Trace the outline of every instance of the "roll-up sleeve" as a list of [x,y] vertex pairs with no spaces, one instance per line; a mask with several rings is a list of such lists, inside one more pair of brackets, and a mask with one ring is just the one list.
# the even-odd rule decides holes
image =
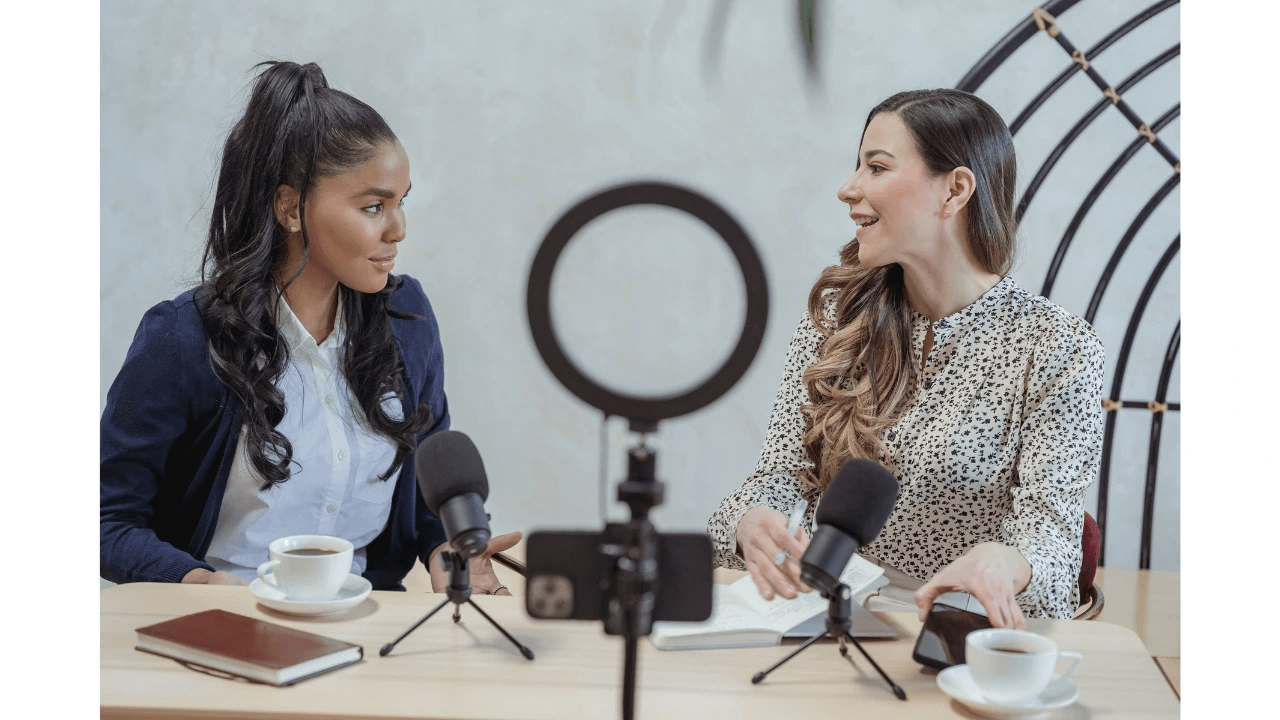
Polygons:
[[153,527],[155,505],[172,447],[189,427],[192,415],[188,380],[182,360],[182,335],[173,302],[163,302],[150,309],[142,319],[122,367],[109,390],[100,426],[100,571],[103,578],[118,583],[140,581],[178,582],[193,568],[214,568],[159,538]]
[[783,376],[771,413],[765,441],[755,470],[740,487],[723,500],[709,520],[707,530],[713,542],[715,561],[718,566],[741,570],[747,569],[743,560],[737,553],[736,531],[739,521],[749,508],[762,505],[789,514],[802,497],[810,502],[804,526],[809,527],[818,495],[817,491],[802,487],[798,477],[799,471],[812,466],[803,449],[804,422],[800,409],[809,399],[802,381],[804,370],[815,361],[823,336],[806,313],[801,319],[788,348]]
[[1086,491],[1097,477],[1101,454],[1104,416],[1101,404],[1105,357],[1103,346],[1090,326],[1082,320],[1070,316],[1037,340],[1029,366],[1011,511],[1002,521],[1002,542],[1018,549],[1033,568],[1029,585],[1015,598],[1028,617],[1070,618],[1079,604],[1077,582],[1082,560],[1081,540]]

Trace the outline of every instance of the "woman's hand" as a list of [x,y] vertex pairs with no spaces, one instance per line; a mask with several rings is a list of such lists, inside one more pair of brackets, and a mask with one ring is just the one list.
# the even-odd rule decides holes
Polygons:
[[182,584],[197,584],[243,586],[250,584],[238,576],[226,571],[211,571],[204,568],[196,568],[185,574],[181,581]]
[[1017,549],[997,542],[980,543],[941,570],[914,594],[920,619],[924,619],[938,596],[947,591],[965,591],[978,599],[986,610],[993,627],[1023,629],[1026,625],[1026,620],[1014,597],[1030,583],[1031,566]]
[[[738,546],[748,570],[764,600],[772,600],[776,592],[789,599],[796,597],[796,592],[807,592],[811,589],[801,581],[799,559],[810,541],[803,528],[798,528],[795,537],[787,533],[788,516],[765,506],[755,506],[748,510],[739,521],[736,532]],[[780,566],[774,563],[779,548],[791,553]]]
[[[494,588],[498,588],[501,584],[494,571],[491,559],[492,555],[509,549],[518,543],[522,537],[522,533],[517,531],[491,538],[484,553],[470,560],[469,567],[470,579],[473,590],[488,594],[509,595],[513,594],[505,586],[493,593]],[[434,592],[443,592],[447,589],[449,581],[448,573],[437,560],[440,551],[452,551],[450,544],[444,543],[433,551],[429,565],[429,571]]]

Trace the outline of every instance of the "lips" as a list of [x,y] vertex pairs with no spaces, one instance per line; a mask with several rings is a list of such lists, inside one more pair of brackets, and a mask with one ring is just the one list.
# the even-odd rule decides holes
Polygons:
[[855,237],[860,236],[878,223],[879,218],[875,216],[855,214],[851,216],[857,226],[855,233]]
[[394,267],[396,255],[392,254],[384,257],[370,259],[370,261],[381,270],[388,271]]

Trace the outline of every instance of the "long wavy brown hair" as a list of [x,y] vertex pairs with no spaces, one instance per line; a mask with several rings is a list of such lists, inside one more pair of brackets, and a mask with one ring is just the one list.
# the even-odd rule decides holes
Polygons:
[[[808,296],[808,312],[813,323],[824,335],[816,361],[802,375],[811,402],[801,408],[805,420],[804,449],[813,466],[800,475],[803,482],[823,492],[843,462],[857,457],[877,461],[885,449],[880,432],[900,416],[914,395],[919,370],[911,349],[911,309],[907,301],[902,266],[864,267],[859,260],[857,238],[840,249],[840,264],[824,268]],[[977,185],[966,206],[970,249],[981,268],[1004,277],[1013,262],[1016,234],[1016,158],[1011,134],[1001,117],[990,105],[973,94],[951,89],[905,91],[891,96],[870,111],[863,132],[878,113],[895,113],[904,121],[929,172],[936,177],[963,165],[973,171]],[[826,309],[833,302],[834,317]]]

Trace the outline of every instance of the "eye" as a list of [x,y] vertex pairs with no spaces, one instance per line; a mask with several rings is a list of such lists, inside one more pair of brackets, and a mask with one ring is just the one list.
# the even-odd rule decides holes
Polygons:
[[884,166],[876,164],[870,164],[869,167],[873,175],[878,175],[880,171],[887,169]]
[[381,202],[377,202],[363,208],[361,209],[372,215],[377,215],[382,211],[383,205]]

